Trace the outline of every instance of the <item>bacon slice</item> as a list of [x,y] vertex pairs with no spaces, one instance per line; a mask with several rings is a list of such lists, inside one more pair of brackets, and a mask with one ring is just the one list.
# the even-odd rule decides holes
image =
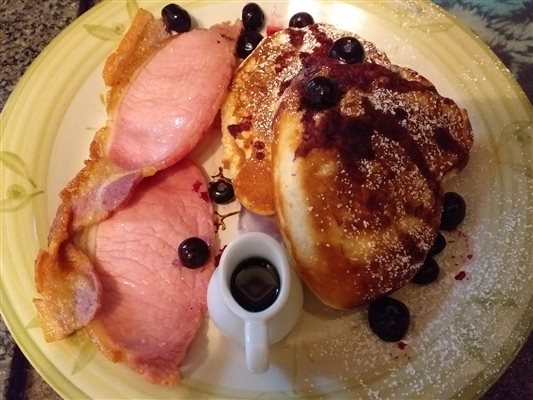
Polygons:
[[210,126],[226,93],[226,89],[231,79],[233,68],[234,58],[227,55],[233,53],[235,41],[224,38],[216,30],[197,30],[180,35],[155,54],[131,84],[120,106],[106,150],[107,156],[117,165],[127,170],[141,169],[147,166],[154,166],[158,169],[171,165],[193,149]]
[[[150,381],[160,383],[173,383],[179,376],[179,369],[190,345],[201,325],[206,308],[206,292],[209,279],[214,269],[215,237],[211,203],[208,198],[206,182],[200,170],[190,162],[185,160],[145,180],[139,184],[128,206],[116,212],[112,216],[93,228],[93,243],[88,250],[95,261],[96,272],[102,285],[101,306],[88,328],[90,335],[104,353],[114,361],[122,361],[141,373]],[[177,250],[180,243],[188,237],[199,237],[208,243],[210,250],[209,261],[200,269],[190,269],[183,266],[179,259]]]
[[[90,157],[85,166],[60,194],[61,203],[49,234],[47,249],[40,251],[35,263],[35,279],[40,298],[34,300],[47,342],[57,340],[88,324],[105,304],[106,298],[100,288],[108,281],[101,276],[91,256],[83,245],[83,239],[88,230],[128,205],[145,178],[182,160],[197,143],[214,120],[227,89],[235,63],[234,49],[241,27],[241,23],[217,25],[208,30],[193,31],[172,37],[150,13],[140,10],[116,52],[108,58],[104,71],[105,82],[111,86],[107,96],[109,123],[97,133],[90,147]],[[184,52],[201,44],[206,55],[191,54]],[[151,125],[153,113],[168,123],[155,126]],[[187,82],[198,82],[202,84],[196,95],[191,93],[192,87]],[[183,220],[190,218],[183,208],[177,218]],[[153,85],[166,90],[156,97]],[[175,62],[182,63],[183,67],[174,70]],[[205,62],[209,57],[214,57],[215,62]],[[169,124],[179,119],[183,124]],[[191,96],[196,100],[188,104]],[[148,94],[143,97],[143,87]],[[208,96],[201,89],[209,90]]]

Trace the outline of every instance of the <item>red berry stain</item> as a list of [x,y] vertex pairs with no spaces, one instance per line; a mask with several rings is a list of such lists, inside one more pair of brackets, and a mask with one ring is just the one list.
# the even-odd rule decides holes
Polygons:
[[267,27],[266,32],[267,36],[269,36],[283,29],[282,27],[270,25],[268,26]]
[[255,142],[254,140],[253,147],[256,148],[258,150],[263,150],[265,148],[265,144],[264,142],[260,140],[256,140]]
[[194,192],[199,193],[200,187],[202,186],[202,182],[198,180],[193,184],[192,188]]
[[192,188],[194,192],[198,193],[201,199],[207,202],[209,202],[210,201],[209,196],[207,191],[200,191],[200,188],[203,186],[201,181],[197,180],[193,185]]
[[222,255],[227,246],[226,244],[222,249],[220,249],[218,253],[215,257],[215,267],[218,267]]
[[473,255],[472,254],[468,254],[467,257],[467,259],[471,260],[473,257]]
[[402,350],[406,348],[407,345],[408,344],[402,341],[401,341],[397,343],[398,348]]
[[455,280],[461,281],[465,279],[466,277],[466,273],[465,271],[461,271],[455,276]]

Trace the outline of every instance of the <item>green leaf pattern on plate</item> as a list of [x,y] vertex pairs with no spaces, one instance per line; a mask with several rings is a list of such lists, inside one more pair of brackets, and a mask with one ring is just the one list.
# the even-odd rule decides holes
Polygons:
[[35,317],[26,325],[26,329],[33,329],[41,327],[39,319],[37,315],[35,315]]
[[[92,24],[88,24],[82,25],[88,33],[96,38],[107,41],[110,40],[116,41],[120,40],[125,31],[125,27],[122,23],[118,23],[111,26],[112,27]],[[133,19],[139,8],[139,6],[136,0],[128,0],[126,3],[126,9],[131,20]]]
[[95,37],[99,39],[106,40],[119,40],[122,36],[125,29],[124,25],[120,24],[116,24],[112,27],[107,27],[99,25],[86,24],[84,27],[88,33]]
[[15,174],[24,178],[27,183],[31,186],[29,189],[21,184],[13,183],[4,188],[5,192],[0,200],[0,212],[10,212],[19,210],[26,205],[36,196],[45,193],[41,190],[35,190],[37,186],[31,176],[28,168],[25,162],[17,155],[8,151],[2,151],[0,154],[0,162],[2,166],[13,172]]
[[[497,160],[503,165],[505,165],[514,171],[525,176],[530,179],[533,179],[533,169],[531,166],[533,134],[533,120],[527,121],[516,121],[504,127],[499,136],[495,148],[495,155]],[[501,150],[505,148],[512,148],[522,154],[524,159],[527,163],[520,163],[504,158]]]
[[77,349],[79,349],[79,353],[73,366],[71,373],[73,375],[84,369],[93,359],[96,355],[98,351],[86,332],[82,330],[77,332],[71,337],[71,341],[73,341]]
[[127,7],[128,15],[132,21],[139,8],[138,4],[136,0],[128,0],[127,3]]
[[0,162],[6,167],[12,171],[16,174],[21,176],[27,180],[35,189],[36,185],[32,178],[31,178],[29,170],[23,160],[17,155],[11,152],[7,151],[2,151],[0,154]]
[[[72,373],[74,374],[84,368],[94,357],[97,353],[96,349],[89,337],[87,333],[83,330],[79,330],[70,336],[67,340],[80,351],[76,361],[73,367]],[[35,329],[41,327],[39,318],[36,314],[26,326],[26,329]]]
[[495,291],[491,293],[481,293],[477,296],[472,298],[472,302],[480,306],[489,307],[497,306],[504,307],[509,307],[514,308],[519,307],[514,299],[507,296],[504,293]]

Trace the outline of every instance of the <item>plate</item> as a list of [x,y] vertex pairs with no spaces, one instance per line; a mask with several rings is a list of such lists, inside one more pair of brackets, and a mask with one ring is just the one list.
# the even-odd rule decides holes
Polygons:
[[[402,1],[373,2],[295,1],[262,2],[269,24],[286,26],[290,15],[303,10],[310,12],[317,21],[328,22],[361,35],[388,53],[394,63],[416,69],[434,83],[441,94],[452,98],[469,112],[476,139],[467,168],[444,186],[463,195],[468,205],[467,217],[458,231],[447,234],[448,246],[437,258],[442,272],[437,282],[424,287],[408,285],[393,295],[408,304],[413,320],[406,339],[398,343],[382,343],[368,330],[365,307],[348,312],[336,312],[323,306],[307,293],[302,320],[287,338],[272,348],[272,367],[265,375],[247,373],[240,348],[219,335],[208,319],[184,366],[184,382],[174,387],[150,385],[122,364],[113,364],[97,352],[83,332],[56,343],[44,343],[32,301],[35,293],[33,265],[38,249],[45,246],[48,230],[58,204],[58,192],[81,167],[94,132],[106,122],[101,72],[105,58],[115,48],[139,5],[157,14],[166,2],[148,1],[102,2],[63,31],[32,64],[8,101],[1,118],[2,313],[13,336],[33,365],[58,393],[65,398],[336,398],[475,398],[485,391],[512,359],[533,327],[533,212],[532,107],[508,71],[485,45],[438,7],[426,2]],[[244,2],[195,2],[182,2],[200,27],[238,18]],[[198,154],[208,175],[218,163],[216,133]],[[224,241],[235,233],[236,219],[229,219]]]

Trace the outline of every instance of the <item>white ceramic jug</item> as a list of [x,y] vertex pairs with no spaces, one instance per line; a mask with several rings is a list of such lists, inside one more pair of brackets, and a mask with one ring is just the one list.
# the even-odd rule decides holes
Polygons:
[[[290,265],[284,247],[270,236],[260,232],[250,232],[242,234],[229,243],[223,253],[218,267],[215,271],[209,283],[208,290],[208,307],[210,316],[215,324],[223,334],[235,340],[243,345],[245,349],[247,367],[251,371],[256,373],[265,372],[269,366],[269,345],[280,340],[289,333],[296,323],[301,312],[303,301],[303,293],[300,281]],[[279,280],[279,291],[273,303],[265,309],[260,311],[250,311],[240,304],[232,293],[231,285],[232,277],[238,265],[252,258],[264,259],[276,269]]]

